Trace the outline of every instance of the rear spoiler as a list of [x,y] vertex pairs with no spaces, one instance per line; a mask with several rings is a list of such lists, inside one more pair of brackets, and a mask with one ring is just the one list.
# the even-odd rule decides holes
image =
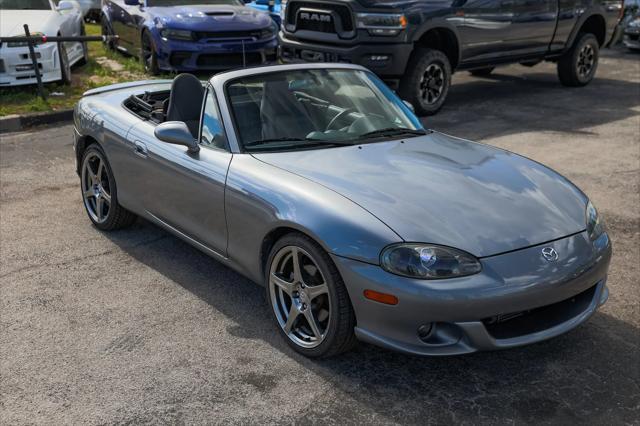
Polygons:
[[102,87],[89,90],[83,93],[83,97],[84,97],[115,91],[128,88],[140,87],[141,86],[159,84],[170,84],[174,80],[167,79],[162,80],[146,80],[114,84]]

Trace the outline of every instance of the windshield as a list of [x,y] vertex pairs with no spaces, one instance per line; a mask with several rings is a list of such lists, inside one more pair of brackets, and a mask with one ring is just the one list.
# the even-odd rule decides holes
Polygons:
[[227,93],[242,147],[248,151],[307,149],[313,147],[372,142],[426,134],[419,120],[403,102],[380,80],[370,72],[344,69],[315,69],[307,70],[282,71],[236,79],[227,85]]
[[0,0],[0,9],[5,10],[52,10],[49,0]]
[[147,0],[147,7],[159,7],[182,6],[189,6],[212,5],[226,5],[237,6],[245,4],[238,0]]

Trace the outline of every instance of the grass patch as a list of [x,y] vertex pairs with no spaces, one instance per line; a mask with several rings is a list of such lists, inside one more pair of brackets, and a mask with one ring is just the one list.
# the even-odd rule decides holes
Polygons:
[[[42,100],[38,95],[36,85],[0,88],[0,116],[15,114],[25,114],[61,110],[72,108],[86,90],[110,84],[151,78],[145,74],[143,65],[135,58],[109,50],[101,42],[88,42],[89,60],[87,65],[72,67],[72,83],[68,86],[56,83],[44,84],[47,100]],[[124,68],[120,71],[115,71],[109,67],[100,64],[97,60],[101,58],[114,61]],[[85,24],[87,35],[101,35],[100,26],[96,24]]]

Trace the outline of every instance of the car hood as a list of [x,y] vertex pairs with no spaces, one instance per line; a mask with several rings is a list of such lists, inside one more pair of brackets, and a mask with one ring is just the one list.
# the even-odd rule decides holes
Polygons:
[[55,24],[57,19],[60,15],[56,12],[49,10],[2,10],[0,13],[0,37],[24,36],[23,24],[27,24],[31,33],[41,32],[46,35],[56,35],[59,26]]
[[158,7],[150,7],[148,10],[155,22],[171,28],[198,31],[216,31],[261,29],[271,25],[271,19],[268,14],[243,6],[217,5],[196,5],[192,6]]
[[304,177],[344,195],[370,212],[392,229],[405,241],[430,243],[451,246],[464,250],[478,257],[484,257],[543,243],[582,231],[586,228],[585,219],[586,196],[566,179],[548,168],[516,154],[481,144],[463,140],[437,133],[411,139],[336,148],[282,153],[253,154],[257,159]]

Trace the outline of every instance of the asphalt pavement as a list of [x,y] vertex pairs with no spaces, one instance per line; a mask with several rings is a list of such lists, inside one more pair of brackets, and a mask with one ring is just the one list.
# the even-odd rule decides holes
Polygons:
[[349,354],[326,360],[308,360],[291,351],[273,327],[263,289],[151,224],[140,221],[131,229],[109,234],[94,229],[84,212],[74,167],[70,124],[0,136],[0,424],[200,424],[204,423],[369,424],[640,424],[640,55],[618,50],[604,52],[596,80],[586,88],[564,88],[558,83],[552,63],[530,68],[515,66],[499,69],[489,78],[474,78],[465,73],[456,74],[448,103],[439,115],[423,120],[428,128],[506,148],[551,166],[584,189],[604,216],[615,248],[609,280],[610,300],[588,323],[559,338],[519,349],[446,358],[410,357],[363,344]]

